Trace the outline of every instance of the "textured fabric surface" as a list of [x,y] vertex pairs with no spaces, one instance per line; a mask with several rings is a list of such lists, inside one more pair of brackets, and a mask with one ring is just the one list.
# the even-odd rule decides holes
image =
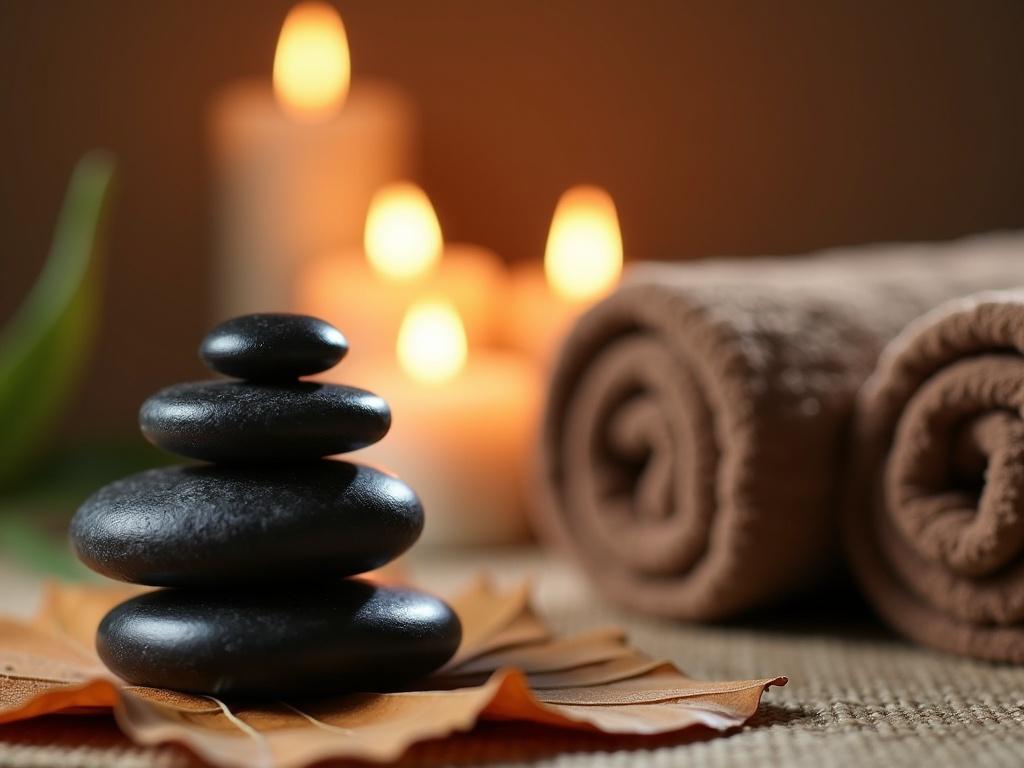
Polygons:
[[[1024,668],[980,662],[914,647],[887,633],[863,607],[836,599],[834,594],[818,605],[813,602],[735,624],[712,626],[688,625],[632,616],[596,597],[575,570],[530,551],[441,558],[430,554],[416,564],[417,579],[440,590],[449,591],[483,566],[510,580],[535,572],[537,604],[559,630],[575,630],[616,623],[627,626],[637,646],[674,660],[694,676],[736,679],[774,673],[790,675],[788,687],[771,689],[752,723],[736,733],[710,740],[660,739],[650,742],[596,738],[495,725],[471,736],[418,747],[405,763],[410,765],[605,766],[752,766],[781,765],[811,768],[874,765],[939,768],[969,766],[1020,766],[1024,757]],[[37,766],[184,767],[194,764],[187,754],[175,749],[138,749],[123,741],[108,718],[65,717],[0,728],[0,766]]]
[[883,345],[915,317],[948,299],[979,290],[1010,287],[1024,281],[1024,234],[977,237],[948,243],[850,248],[803,258],[711,261],[693,264],[636,264],[619,290],[584,314],[569,335],[554,371],[542,440],[541,523],[546,533],[578,558],[599,588],[619,602],[655,615],[699,619],[730,617],[806,587],[824,572],[835,554],[836,506],[845,461],[846,431],[857,390],[872,370]]
[[951,301],[915,321],[887,347],[859,399],[853,429],[855,450],[845,517],[844,540],[859,580],[873,603],[892,625],[919,642],[944,650],[997,660],[1024,662],[1024,566],[1020,560],[1024,543],[1024,326],[1024,290],[983,293]]

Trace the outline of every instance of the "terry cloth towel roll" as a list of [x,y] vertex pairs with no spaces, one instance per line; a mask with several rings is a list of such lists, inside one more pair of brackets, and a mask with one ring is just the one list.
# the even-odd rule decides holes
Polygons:
[[844,537],[854,572],[877,611],[897,630],[924,645],[984,659],[1024,662],[1024,345],[1024,290],[982,293],[953,301],[922,316],[889,344],[858,399],[853,435],[855,451],[847,506],[844,511]]
[[727,617],[813,585],[835,565],[838,489],[849,420],[857,391],[872,370],[882,348],[908,321],[953,296],[1024,283],[1024,234],[982,236],[949,243],[842,249],[804,258],[724,260],[685,264],[644,264],[631,269],[620,289],[586,313],[573,328],[555,365],[543,428],[538,519],[541,532],[571,550],[603,592],[640,612],[707,621]]

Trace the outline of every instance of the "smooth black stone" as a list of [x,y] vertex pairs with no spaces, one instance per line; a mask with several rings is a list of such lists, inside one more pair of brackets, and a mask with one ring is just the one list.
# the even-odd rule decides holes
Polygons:
[[359,449],[375,443],[388,432],[391,418],[388,404],[377,395],[358,388],[310,382],[293,382],[289,384],[262,384],[228,381],[207,381],[174,385],[159,391],[147,399],[140,408],[139,421],[144,437],[160,448],[189,458],[228,463],[303,461]]
[[338,329],[326,322],[310,315],[280,314],[250,314],[227,320],[210,331],[201,344],[198,354],[208,367],[226,375],[250,380],[275,381],[292,379],[325,371],[337,364],[348,351],[348,342]]
[[70,535],[77,555],[87,566],[111,578],[156,586],[198,586],[308,579],[362,573],[383,565],[411,547],[423,529],[423,509],[415,493],[400,480],[384,472],[348,462],[323,460],[310,463],[269,468],[231,468],[217,465],[179,466],[146,471],[111,483],[86,500],[71,520]]
[[430,674],[452,657],[461,639],[461,624],[452,610],[441,600],[417,591],[378,586],[359,580],[343,580],[333,583],[270,591],[247,590],[225,591],[162,590],[141,595],[113,608],[100,623],[96,646],[102,660],[115,673],[130,683],[209,695],[272,698],[306,694],[328,694],[392,690]]

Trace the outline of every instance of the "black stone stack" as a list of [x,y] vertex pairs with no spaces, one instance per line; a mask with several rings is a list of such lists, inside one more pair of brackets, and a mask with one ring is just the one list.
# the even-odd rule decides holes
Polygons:
[[409,548],[422,532],[423,510],[415,493],[397,478],[364,465],[322,458],[368,446],[384,437],[390,425],[390,409],[380,397],[361,389],[299,380],[335,366],[348,350],[343,334],[319,319],[299,315],[265,314],[239,317],[214,328],[203,341],[199,356],[214,370],[243,380],[220,380],[174,385],[155,394],[142,405],[139,422],[145,437],[158,446],[185,457],[214,463],[162,468],[127,477],[102,488],[81,506],[71,524],[71,539],[80,559],[93,569],[117,580],[168,588],[138,596],[115,607],[100,623],[96,648],[109,669],[131,683],[205,694],[262,697],[396,688],[436,670],[454,654],[460,639],[459,620],[443,601],[415,590],[384,587],[349,577],[382,566]]

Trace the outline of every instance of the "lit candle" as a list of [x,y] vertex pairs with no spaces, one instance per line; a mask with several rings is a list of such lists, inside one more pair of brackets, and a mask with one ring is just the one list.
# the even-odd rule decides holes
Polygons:
[[293,310],[296,278],[306,260],[328,251],[340,251],[359,243],[370,196],[385,183],[411,175],[413,169],[414,117],[408,98],[391,84],[356,81],[350,85],[349,47],[341,18],[331,6],[320,2],[305,2],[292,9],[283,25],[274,61],[272,82],[240,83],[219,96],[213,108],[212,127],[216,172],[219,236],[216,314],[224,316],[256,311]]
[[404,317],[396,344],[396,362],[359,372],[359,380],[390,402],[393,417],[391,431],[382,441],[359,453],[359,457],[392,470],[418,491],[426,512],[425,541],[440,545],[478,545],[515,542],[526,537],[525,486],[540,401],[540,381],[537,369],[522,356],[507,352],[474,350],[468,346],[464,326],[454,305],[442,298],[425,298],[413,304]]
[[499,334],[498,319],[508,274],[500,259],[488,249],[466,244],[444,244],[441,228],[431,202],[423,190],[407,181],[386,185],[373,197],[366,220],[363,249],[327,253],[307,266],[300,278],[296,303],[304,313],[322,317],[343,330],[352,344],[352,362],[383,356],[391,357],[402,320],[412,303],[423,294],[441,295],[453,304],[463,320],[470,346],[491,346]]
[[365,224],[363,241],[367,260],[378,273],[399,283],[414,280],[432,271],[441,257],[443,242],[441,228],[432,204],[424,191],[411,182],[397,182],[380,189],[371,201]]
[[585,308],[613,290],[619,279],[623,266],[623,247],[616,208],[611,196],[598,186],[580,185],[567,190],[558,201],[552,219],[542,268],[536,264],[523,265],[514,270],[511,282],[507,319],[503,327],[505,340],[512,346],[528,353],[538,361],[547,364],[574,320]]

